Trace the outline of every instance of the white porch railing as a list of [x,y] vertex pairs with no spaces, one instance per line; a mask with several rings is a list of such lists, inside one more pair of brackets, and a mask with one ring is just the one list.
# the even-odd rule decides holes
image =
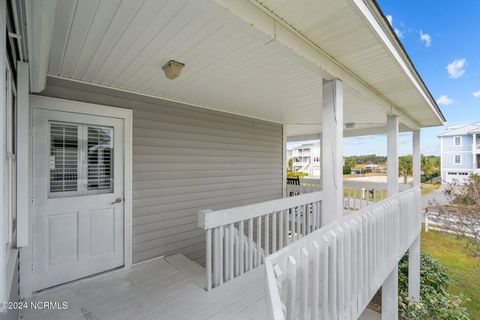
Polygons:
[[[346,180],[344,183],[344,209],[349,210],[358,210],[377,202],[381,201],[387,197],[387,183],[377,182],[353,181]],[[313,192],[321,191],[321,184],[320,179],[304,179],[300,179],[300,185],[286,185],[286,191],[287,197]]]
[[344,183],[344,193],[345,197],[344,204],[344,208],[347,210],[358,210],[370,205],[373,203],[381,201],[387,197],[387,183],[377,182],[351,181],[347,180]]
[[300,178],[299,180],[300,184],[298,185],[293,185],[287,184],[286,187],[286,193],[287,197],[290,197],[308,193],[321,191],[321,180],[319,179],[312,179]]
[[420,187],[415,187],[346,216],[314,232],[295,243],[271,255],[266,258],[266,289],[267,311],[270,319],[278,320],[293,319],[357,319],[418,235],[421,227],[420,196]]
[[322,192],[314,192],[293,197],[274,200],[246,206],[215,211],[205,210],[199,212],[198,221],[199,226],[206,230],[206,258],[207,290],[214,288],[262,264],[266,256],[286,246],[320,228],[322,220],[321,211]]

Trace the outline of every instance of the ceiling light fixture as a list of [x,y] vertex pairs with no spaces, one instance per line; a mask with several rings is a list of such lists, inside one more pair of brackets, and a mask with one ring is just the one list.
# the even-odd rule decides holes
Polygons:
[[179,62],[174,60],[169,60],[166,64],[162,66],[162,70],[164,71],[166,78],[170,79],[171,80],[175,79],[181,74],[183,67],[184,69],[185,64]]

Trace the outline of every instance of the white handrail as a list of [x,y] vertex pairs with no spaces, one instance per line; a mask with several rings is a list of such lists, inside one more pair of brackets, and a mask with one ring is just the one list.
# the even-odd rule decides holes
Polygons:
[[365,208],[327,225],[266,258],[266,290],[267,312],[270,319],[279,320],[293,319],[298,317],[302,319],[357,319],[404,254],[419,234],[421,226],[420,195],[420,187],[415,187]]
[[293,197],[274,200],[241,207],[215,211],[209,210],[200,211],[198,215],[198,225],[206,231],[206,259],[207,289],[209,290],[246,272],[263,264],[265,256],[280,249],[320,228],[322,223],[321,208],[322,192],[314,192]]

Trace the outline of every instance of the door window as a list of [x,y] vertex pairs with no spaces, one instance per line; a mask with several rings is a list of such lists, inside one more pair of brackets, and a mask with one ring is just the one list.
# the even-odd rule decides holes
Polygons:
[[49,198],[106,193],[113,193],[113,128],[81,124],[49,122],[49,148],[50,152],[49,167],[50,172],[49,179]]
[[65,124],[51,123],[50,126],[50,157],[49,161],[50,179],[50,193],[56,193],[54,194],[70,192],[69,195],[73,195],[79,191],[78,183],[79,177],[79,127],[76,125],[69,125]]
[[107,193],[112,191],[113,155],[113,128],[97,127],[88,126],[88,131],[87,148],[88,158],[87,165],[88,169],[87,184],[87,189],[90,191],[99,191],[95,193]]

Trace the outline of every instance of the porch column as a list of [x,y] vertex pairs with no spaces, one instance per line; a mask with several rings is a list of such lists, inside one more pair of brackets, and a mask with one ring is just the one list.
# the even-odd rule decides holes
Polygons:
[[321,149],[322,156],[321,175],[322,179],[323,201],[323,214],[322,225],[328,224],[343,215],[343,186],[342,163],[343,125],[343,82],[337,78],[333,80],[323,81],[323,109]]
[[[387,122],[388,129],[387,136],[387,191],[389,197],[399,193],[399,188],[398,181],[399,177],[398,142],[399,124],[398,117],[394,115],[387,115]],[[398,264],[392,271],[385,281],[382,286],[382,320],[387,320],[398,319]]]
[[[417,301],[420,297],[420,241],[421,221],[418,227],[418,236],[409,249],[409,259],[408,282],[408,293],[410,298]],[[421,181],[421,163],[420,140],[420,131],[417,130],[412,132],[412,141],[413,145],[412,150],[413,156],[413,187],[419,186]],[[419,215],[421,215],[421,205],[419,202],[417,210]]]

